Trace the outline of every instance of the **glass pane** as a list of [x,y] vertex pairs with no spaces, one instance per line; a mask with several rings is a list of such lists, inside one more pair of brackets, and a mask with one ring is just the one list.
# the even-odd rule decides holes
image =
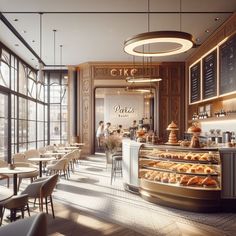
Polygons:
[[28,142],[36,141],[36,122],[34,121],[28,121]]
[[45,122],[45,127],[44,125],[45,129],[45,132],[44,132],[46,144],[48,140],[48,124],[49,123]]
[[17,60],[12,54],[11,57],[11,89],[15,91],[17,91],[17,69],[18,71],[17,66]]
[[37,148],[44,147],[45,145],[44,146],[44,141],[40,141],[42,142],[37,142]]
[[23,98],[19,97],[19,119],[27,119],[27,100]]
[[15,95],[11,95],[11,118],[16,118],[17,116],[17,97]]
[[55,104],[50,104],[50,122],[53,121],[60,121],[60,105],[58,104],[59,105]]
[[60,122],[50,122],[50,139],[59,139],[60,141]]
[[50,88],[50,103],[60,103],[61,101],[61,86],[55,85],[51,85]]
[[35,122],[36,118],[36,103],[33,101],[28,100],[28,120],[34,120]]
[[26,70],[27,70],[21,62],[19,62],[19,92],[23,94],[27,94],[27,75]]
[[32,142],[28,143],[28,150],[32,149],[36,149],[36,142]]
[[44,118],[46,123],[48,120],[48,106],[46,104],[44,107],[45,111],[44,115],[46,116]]
[[63,122],[61,123],[62,133],[62,137],[60,138],[64,139],[67,139],[67,122]]
[[11,142],[12,144],[17,143],[17,120],[15,119],[11,119],[11,136],[12,134],[11,138]]
[[31,80],[33,79],[28,79],[28,96],[33,97],[31,98],[36,98],[36,85],[35,81]]
[[37,116],[37,120],[40,121],[44,121],[44,105],[43,105],[39,103],[36,105],[38,105]]
[[62,106],[61,109],[62,109],[61,120],[63,121],[67,121],[67,106]]
[[37,139],[38,141],[43,140],[44,140],[44,122],[38,122],[37,125]]
[[19,120],[19,143],[22,143],[27,142],[27,129],[28,131],[27,126],[27,121],[23,120]]
[[0,93],[0,159],[5,160],[9,159],[8,158],[8,96]]
[[5,87],[9,87],[10,75],[10,69],[9,65],[8,65],[5,63],[1,61],[0,64],[0,85],[4,86]]
[[27,143],[19,143],[19,152],[23,152],[27,150]]

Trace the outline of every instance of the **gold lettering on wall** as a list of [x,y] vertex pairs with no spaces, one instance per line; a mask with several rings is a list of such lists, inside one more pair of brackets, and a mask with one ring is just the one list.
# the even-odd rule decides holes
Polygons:
[[137,69],[133,68],[124,68],[116,69],[114,68],[110,70],[110,74],[112,77],[123,76],[134,76],[138,71]]

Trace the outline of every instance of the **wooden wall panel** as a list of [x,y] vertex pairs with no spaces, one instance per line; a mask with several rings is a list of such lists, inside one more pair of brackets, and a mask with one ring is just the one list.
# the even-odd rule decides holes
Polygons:
[[178,138],[181,139],[183,138],[184,130],[185,108],[184,92],[185,84],[185,80],[184,63],[175,63],[163,64],[160,69],[162,80],[160,84],[160,112],[159,129],[160,137],[166,142],[168,139],[168,134],[166,130],[168,124],[174,121],[178,125],[179,129]]

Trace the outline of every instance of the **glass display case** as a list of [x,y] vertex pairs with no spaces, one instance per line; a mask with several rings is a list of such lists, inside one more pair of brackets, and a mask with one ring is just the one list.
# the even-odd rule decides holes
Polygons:
[[219,151],[216,149],[196,149],[168,146],[163,145],[155,146],[142,145],[140,149],[139,154],[139,168],[140,190],[141,196],[150,201],[155,202],[174,207],[194,211],[211,211],[217,208],[220,203],[221,179],[221,161]]

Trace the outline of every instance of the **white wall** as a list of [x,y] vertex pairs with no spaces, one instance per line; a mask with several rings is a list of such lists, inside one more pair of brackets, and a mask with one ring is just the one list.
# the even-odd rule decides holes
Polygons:
[[[115,127],[121,124],[124,128],[129,128],[132,124],[133,120],[137,120],[137,124],[139,120],[143,118],[144,114],[143,115],[144,109],[143,111],[144,105],[144,99],[143,95],[136,95],[133,94],[129,95],[106,95],[104,99],[104,121],[107,122],[111,122],[112,127],[117,128]],[[116,111],[114,110],[115,106],[119,106],[121,110]]]

